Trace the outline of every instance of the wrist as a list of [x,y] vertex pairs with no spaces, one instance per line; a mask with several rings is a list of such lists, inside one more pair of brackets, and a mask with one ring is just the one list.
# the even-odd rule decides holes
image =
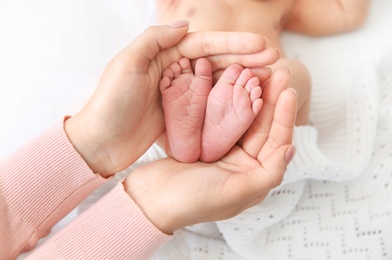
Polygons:
[[94,173],[99,173],[103,177],[108,177],[113,174],[107,169],[110,169],[109,163],[107,163],[107,155],[102,148],[102,145],[98,142],[91,141],[92,137],[91,133],[88,132],[88,127],[85,127],[79,119],[78,115],[72,117],[66,117],[64,121],[64,130],[69,140],[76,150],[80,155],[89,167]]
[[[169,209],[165,207],[164,203],[159,203],[159,199],[148,191],[144,186],[149,185],[149,180],[141,178],[140,177],[144,175],[144,172],[140,172],[143,167],[139,168],[132,172],[124,182],[124,188],[126,192],[134,202],[140,209],[149,221],[159,230],[163,233],[170,235],[174,233],[177,230],[184,226],[179,225],[179,221],[175,221],[174,213],[177,209]],[[135,176],[139,176],[139,177],[133,178]]]

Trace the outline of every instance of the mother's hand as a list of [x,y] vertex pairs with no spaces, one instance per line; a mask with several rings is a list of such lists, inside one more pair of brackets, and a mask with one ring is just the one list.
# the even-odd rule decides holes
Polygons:
[[[246,135],[241,144],[234,146],[227,155],[220,160],[211,164],[199,162],[188,164],[180,163],[171,158],[162,159],[137,169],[125,180],[125,187],[127,192],[141,208],[149,219],[162,231],[169,234],[180,228],[197,223],[220,220],[232,217],[263,200],[272,189],[280,184],[288,164],[294,155],[295,149],[291,144],[296,114],[296,95],[294,91],[286,88],[289,74],[287,69],[278,69],[272,76],[270,83],[266,86],[263,98],[269,103],[263,109],[260,115],[265,116],[266,120],[259,119]],[[263,137],[260,142],[259,137]]]
[[173,62],[185,57],[192,59],[206,57],[211,61],[214,71],[218,73],[231,63],[238,63],[246,67],[257,67],[262,69],[254,69],[262,77],[269,77],[268,70],[265,66],[274,63],[278,58],[276,51],[266,47],[266,42],[264,38],[256,34],[236,32],[231,33],[223,32],[199,32],[187,34],[189,24],[185,21],[180,21],[168,26],[154,26],[147,29],[107,65],[95,93],[83,109],[73,117],[66,121],[65,126],[66,131],[71,141],[93,171],[99,173],[105,177],[129,167],[136,160],[148,149],[164,130],[164,124],[158,85],[163,70]]

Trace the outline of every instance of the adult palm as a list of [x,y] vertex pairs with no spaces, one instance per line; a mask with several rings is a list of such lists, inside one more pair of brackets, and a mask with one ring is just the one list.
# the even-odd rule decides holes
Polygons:
[[[270,190],[280,184],[288,163],[294,154],[294,149],[291,144],[296,114],[296,96],[294,90],[286,89],[289,76],[288,69],[278,69],[272,76],[271,80],[264,89],[263,99],[267,104],[258,116],[269,118],[266,120],[258,119],[251,131],[247,132],[242,142],[235,146],[219,161],[212,163],[206,163],[198,162],[190,164],[180,163],[171,158],[167,158],[151,163],[136,170],[125,180],[125,189],[141,208],[150,220],[163,232],[170,233],[182,227],[200,222],[213,221],[229,218],[258,203],[266,197]],[[258,139],[262,136],[266,137],[260,143]]]

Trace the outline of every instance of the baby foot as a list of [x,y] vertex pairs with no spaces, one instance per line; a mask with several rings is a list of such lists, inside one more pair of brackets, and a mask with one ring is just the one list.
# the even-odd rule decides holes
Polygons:
[[229,151],[247,130],[262,107],[261,90],[259,79],[255,77],[250,69],[243,69],[240,65],[234,64],[227,68],[221,77],[211,91],[208,100],[206,114],[202,134],[201,154],[200,159],[205,162],[210,162],[218,160]]
[[210,62],[204,58],[197,60],[195,67],[195,73],[193,73],[189,59],[183,57],[179,62],[173,63],[169,68],[164,71],[162,79],[160,83],[160,88],[162,95],[162,103],[164,111],[166,130],[166,138],[169,147],[165,147],[167,153],[174,157],[177,160],[181,162],[193,162],[198,160],[201,152],[201,135],[205,114],[208,96],[212,87],[212,68]]

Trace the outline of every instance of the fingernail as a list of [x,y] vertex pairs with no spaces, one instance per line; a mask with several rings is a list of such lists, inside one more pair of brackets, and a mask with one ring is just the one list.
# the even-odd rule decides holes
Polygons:
[[287,165],[291,162],[296,152],[296,149],[294,145],[290,145],[290,146],[287,150],[285,154],[285,161]]
[[276,54],[277,52],[278,60],[281,56],[281,51],[280,50],[275,48]]
[[297,91],[293,88],[289,88],[286,90],[290,91],[296,95],[297,95]]
[[179,21],[174,21],[169,24],[170,27],[175,28],[181,28],[189,25],[189,21],[187,20],[177,20]]
[[287,66],[283,66],[280,68],[286,69],[286,70],[291,77],[292,73],[291,69]]

